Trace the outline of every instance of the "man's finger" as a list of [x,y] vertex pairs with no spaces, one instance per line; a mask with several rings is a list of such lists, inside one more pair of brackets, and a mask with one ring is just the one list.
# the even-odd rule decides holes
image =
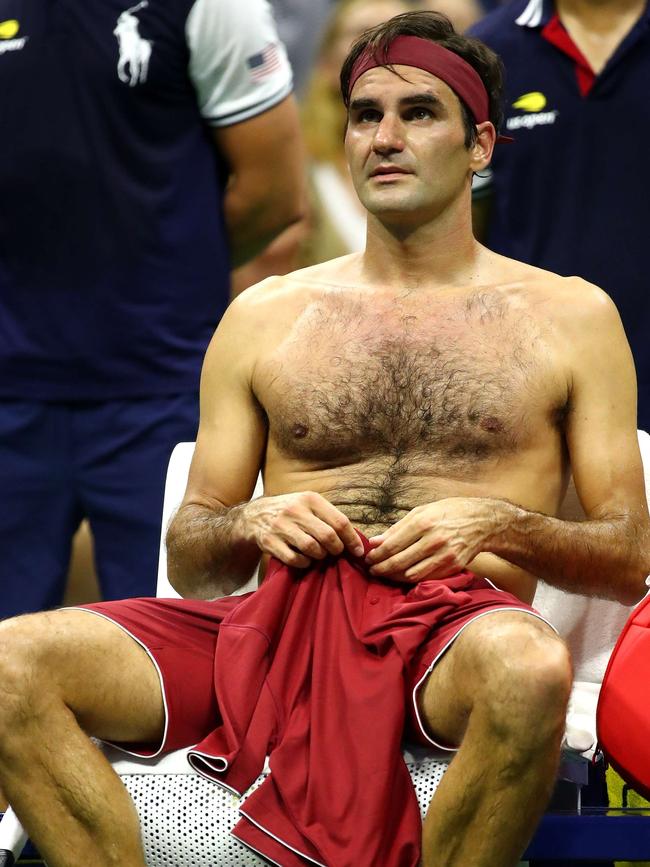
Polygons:
[[347,517],[333,505],[323,498],[319,505],[314,509],[314,513],[334,530],[345,546],[350,552],[357,556],[362,556],[364,552],[363,544],[358,534]]
[[423,536],[422,530],[412,521],[408,521],[408,516],[395,524],[383,534],[383,540],[366,555],[366,563],[375,564],[385,561],[414,544]]
[[301,518],[300,524],[305,533],[313,537],[322,547],[327,554],[340,555],[344,548],[344,542],[339,536],[336,530],[320,518],[313,514],[308,514]]
[[288,566],[296,568],[306,568],[310,566],[312,561],[308,557],[292,548],[287,544],[281,540],[276,538],[265,548],[265,552],[269,554]]
[[427,556],[428,552],[425,545],[422,540],[418,541],[404,550],[400,551],[396,554],[371,566],[369,571],[373,575],[388,575],[402,573],[406,573],[409,568],[414,566],[419,563]]
[[435,555],[426,558],[413,566],[405,570],[404,577],[406,581],[412,582],[416,582],[436,576],[436,570],[439,566],[438,559]]
[[284,533],[284,539],[288,546],[309,558],[319,560],[324,558],[328,552],[324,546],[309,532],[305,532],[300,527],[290,526]]
[[420,581],[432,579],[443,579],[457,574],[464,568],[452,561],[447,557],[442,558],[437,554],[426,558],[404,572],[404,580],[415,583]]

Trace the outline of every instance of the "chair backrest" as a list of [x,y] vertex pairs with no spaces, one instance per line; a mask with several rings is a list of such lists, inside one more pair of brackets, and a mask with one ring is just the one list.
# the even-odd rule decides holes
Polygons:
[[167,598],[174,597],[178,598],[180,594],[176,592],[169,582],[167,574],[167,556],[165,539],[167,528],[172,517],[182,500],[186,488],[187,480],[195,446],[195,442],[181,442],[175,446],[170,457],[166,477],[163,506],[161,535],[159,553],[156,596]]
[[[597,683],[601,682],[611,651],[630,613],[630,607],[614,602],[565,592],[540,582],[533,605],[554,624],[572,652],[576,680]],[[157,587],[157,595],[163,597],[179,597],[168,581],[165,540],[166,530],[170,520],[183,498],[195,443],[186,442],[177,444],[172,453],[168,468],[165,487]],[[639,442],[644,468],[647,495],[650,500],[650,434],[639,430]],[[571,484],[561,512],[564,518],[577,520],[584,516]],[[260,475],[253,496],[259,496],[264,492]],[[255,583],[253,578],[239,593],[254,589]]]

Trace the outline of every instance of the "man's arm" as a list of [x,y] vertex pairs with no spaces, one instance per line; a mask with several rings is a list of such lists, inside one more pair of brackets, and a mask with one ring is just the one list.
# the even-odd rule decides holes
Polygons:
[[233,302],[227,310],[206,354],[201,380],[200,426],[184,499],[167,532],[168,567],[170,583],[183,597],[207,599],[229,594],[249,580],[262,553],[274,556],[289,566],[304,568],[330,554],[340,554],[344,547],[359,556],[364,549],[349,519],[318,493],[306,491],[259,498],[249,501],[264,457],[267,435],[266,415],[254,395],[253,378],[259,350],[277,338],[279,313],[286,301],[273,295],[273,281],[270,286],[253,287]]
[[277,105],[256,117],[233,125],[213,128],[213,136],[217,147],[229,166],[230,175],[225,194],[224,206],[233,266],[235,268],[252,259],[286,228],[302,219],[305,210],[304,157],[298,115],[294,99],[290,95]]
[[574,317],[575,330],[565,336],[576,346],[569,412],[566,423],[566,437],[576,489],[587,518],[584,522],[569,522],[527,512],[507,504],[503,512],[508,525],[506,531],[498,534],[491,548],[493,552],[527,569],[536,563],[535,574],[563,589],[616,599],[625,603],[637,602],[645,590],[645,579],[650,571],[649,527],[644,478],[636,431],[636,380],[633,361],[618,313],[610,299],[592,286],[576,281],[578,297],[584,302],[585,315]]
[[168,568],[170,582],[181,595],[196,598],[212,598],[230,593],[250,579],[259,558],[259,550],[253,545],[244,545],[233,541],[233,530],[239,511],[237,504],[247,501],[252,494],[262,459],[266,434],[264,418],[249,385],[253,361],[246,311],[238,301],[227,310],[206,354],[201,379],[200,422],[196,445],[183,502],[170,524],[167,533]]
[[636,433],[636,388],[633,362],[620,320],[612,302],[600,291],[582,282],[576,287],[575,324],[559,337],[574,349],[573,378],[566,436],[576,488],[588,520],[573,523],[523,509],[511,503],[489,498],[451,498],[416,509],[373,542],[378,546],[368,557],[374,574],[400,574],[407,582],[446,576],[465,567],[481,552],[493,553],[562,589],[609,598],[626,603],[636,602],[645,592],[645,578],[650,570],[649,525],[642,466]]

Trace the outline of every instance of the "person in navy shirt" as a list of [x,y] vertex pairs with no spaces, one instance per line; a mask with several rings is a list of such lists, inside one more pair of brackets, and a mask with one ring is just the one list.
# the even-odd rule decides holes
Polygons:
[[165,467],[174,443],[194,438],[198,420],[198,382],[206,346],[229,300],[230,270],[258,253],[277,234],[300,217],[302,176],[299,124],[293,99],[291,71],[266,0],[98,0],[83,4],[66,0],[0,0],[0,423],[0,587],[0,617],[60,604],[72,536],[83,516],[91,521],[101,588],[105,598],[152,594],[155,584]]
[[512,146],[496,149],[490,171],[475,181],[477,226],[483,226],[483,238],[491,249],[563,275],[578,275],[604,288],[618,306],[634,355],[639,383],[639,426],[650,430],[650,294],[647,290],[647,246],[645,226],[647,220],[650,183],[645,170],[650,122],[650,14],[646,0],[606,1],[577,0],[514,0],[481,20],[469,31],[500,54],[506,69],[505,131],[516,139]]

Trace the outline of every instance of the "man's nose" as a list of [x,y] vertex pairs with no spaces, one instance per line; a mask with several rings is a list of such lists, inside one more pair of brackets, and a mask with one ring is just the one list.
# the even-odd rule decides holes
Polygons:
[[401,151],[404,147],[403,130],[401,122],[398,118],[392,115],[385,114],[382,118],[376,129],[373,144],[374,149],[379,153],[387,153]]

